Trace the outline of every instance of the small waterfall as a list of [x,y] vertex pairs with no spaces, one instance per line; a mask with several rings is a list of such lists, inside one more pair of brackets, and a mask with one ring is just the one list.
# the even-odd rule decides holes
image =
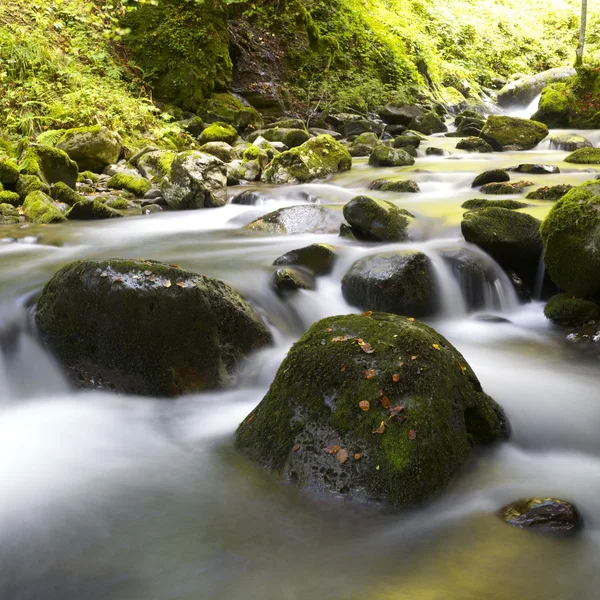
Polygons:
[[536,112],[538,107],[541,94],[538,94],[529,104],[525,106],[521,105],[516,105],[509,108],[506,112],[507,116],[529,119]]
[[543,253],[541,254],[536,275],[535,287],[533,296],[535,300],[540,300],[542,297],[544,282],[546,271]]
[[428,250],[424,250],[424,254],[428,257],[433,267],[435,275],[438,299],[438,309],[441,317],[461,317],[467,315],[468,309],[459,280],[455,276],[452,268],[444,258],[437,252]]

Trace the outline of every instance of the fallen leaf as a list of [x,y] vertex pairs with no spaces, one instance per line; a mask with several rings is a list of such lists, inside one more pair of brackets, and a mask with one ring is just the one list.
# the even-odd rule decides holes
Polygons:
[[331,445],[324,448],[324,450],[325,452],[331,455],[336,454],[340,451],[340,446],[336,445]]
[[415,440],[417,435],[415,430],[409,430],[408,435],[408,439],[411,440]]
[[372,432],[375,434],[382,434],[384,433],[386,429],[386,425],[385,421],[382,421],[379,427]]
[[384,409],[388,409],[390,406],[390,401],[388,397],[387,396],[383,396],[381,399],[381,404]]
[[186,288],[188,287],[186,282],[178,281],[180,282],[176,282],[176,285],[181,288]]
[[297,443],[297,444],[294,445],[292,449],[292,453],[296,453],[300,450],[301,446],[301,445]]
[[398,383],[400,380],[400,375],[398,374],[393,374],[392,378],[395,383]]
[[331,333],[333,330],[332,328],[328,328],[324,331],[327,333]]
[[361,410],[366,412],[370,410],[370,402],[366,400],[364,400],[359,402],[359,406]]
[[374,378],[376,375],[376,374],[375,370],[371,368],[364,371],[364,377],[369,380]]
[[392,413],[397,414],[404,411],[405,409],[406,408],[402,405],[395,405],[390,409]]
[[431,345],[433,346],[432,347],[437,350],[441,350],[441,345],[436,343]]
[[118,277],[113,280],[114,283],[122,283],[122,279]]
[[345,365],[343,365],[340,370],[341,372],[345,372],[347,368],[347,366]]
[[249,424],[254,420],[256,415],[255,414],[251,415],[247,420],[246,423]]
[[350,340],[350,336],[339,336],[332,338],[331,342],[343,342],[348,340],[349,338]]
[[181,269],[181,267],[179,265],[173,264],[168,265],[172,268]]
[[408,321],[413,322],[415,321],[415,318],[410,317],[409,316]]
[[405,363],[401,361],[399,364],[400,367],[402,367],[406,364]]
[[466,366],[459,362],[458,365],[463,375],[466,375],[467,371],[467,370]]
[[371,317],[373,313],[373,311],[368,311],[363,313],[362,312],[362,316],[369,317]]
[[337,460],[341,463],[339,464],[344,464],[347,460],[349,455],[346,449],[341,449],[337,452],[336,456]]
[[172,284],[170,280],[165,280],[167,281],[163,282],[163,287],[168,288],[169,288],[173,285]]
[[144,275],[148,276],[152,275],[152,272],[150,270],[146,270],[145,272],[144,270]]
[[412,355],[414,356],[411,356],[411,360],[413,360],[413,361],[417,359],[418,357],[416,355]]
[[359,453],[355,453],[354,455],[354,459],[357,461],[361,459],[361,454]]
[[372,347],[369,343],[365,342],[360,338],[359,337],[358,342],[358,343],[360,347],[363,351],[364,352],[368,354],[373,353],[374,351]]

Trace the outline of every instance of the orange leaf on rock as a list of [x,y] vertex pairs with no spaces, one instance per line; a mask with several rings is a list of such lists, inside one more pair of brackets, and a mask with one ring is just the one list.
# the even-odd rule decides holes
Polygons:
[[433,346],[432,347],[437,350],[441,350],[441,345],[436,343],[431,345]]
[[362,316],[371,317],[373,313],[373,311],[369,311],[362,313]]
[[364,352],[368,354],[373,353],[374,351],[371,345],[360,338],[359,337],[358,342],[358,343],[360,347],[363,351]]
[[388,397],[386,396],[382,396],[381,399],[381,404],[384,409],[388,409],[390,406],[390,401]]
[[340,464],[344,464],[347,460],[349,455],[348,454],[347,450],[342,448],[337,452],[336,457]]
[[169,288],[173,285],[172,284],[170,280],[167,280],[163,282],[163,287],[168,288]]
[[340,370],[341,372],[345,372],[347,368],[347,366],[345,365],[343,365]]
[[405,409],[406,408],[402,405],[395,405],[390,409],[392,413],[397,414],[404,411]]
[[247,420],[246,423],[249,424],[254,420],[256,415],[255,414],[251,415]]
[[118,277],[113,280],[114,283],[121,283],[123,282],[121,278]]
[[301,446],[301,445],[297,443],[293,446],[292,451],[293,453],[297,453],[300,450]]
[[361,459],[361,454],[359,453],[355,453],[354,455],[354,459],[357,461]]
[[415,430],[409,430],[408,435],[409,440],[415,440],[417,435]]
[[374,378],[376,375],[376,374],[375,370],[371,368],[364,371],[364,377],[369,380]]
[[370,410],[370,402],[366,400],[364,400],[359,402],[359,406],[361,410],[366,412]]
[[418,357],[416,355],[412,355],[414,356],[411,356],[411,360],[413,361],[417,359]]
[[382,421],[379,427],[372,432],[375,434],[382,434],[384,433],[386,429],[386,425],[385,421]]
[[331,342],[343,342],[348,340],[349,338],[350,340],[350,336],[339,336],[332,338]]
[[331,445],[324,448],[324,450],[325,452],[331,455],[336,454],[340,451],[340,446],[336,445]]
[[396,373],[392,375],[393,382],[394,381],[396,383],[400,381],[400,375]]

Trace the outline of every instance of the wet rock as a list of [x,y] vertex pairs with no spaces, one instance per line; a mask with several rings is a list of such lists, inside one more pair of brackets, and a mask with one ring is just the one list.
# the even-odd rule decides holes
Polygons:
[[471,185],[471,187],[477,187],[482,186],[489,183],[504,182],[510,181],[510,177],[506,170],[502,169],[495,169],[486,171],[477,175]]
[[485,194],[501,195],[512,194],[520,194],[525,187],[529,187],[535,185],[531,182],[525,181],[511,181],[513,182],[495,183],[489,183],[482,186],[480,191]]
[[43,339],[64,366],[76,384],[82,387],[99,386],[124,393],[166,397],[224,387],[229,383],[239,362],[251,352],[271,344],[271,336],[259,316],[228,286],[220,281],[155,262],[115,259],[103,261],[80,261],[68,265],[55,274],[38,299],[36,310],[36,321]]
[[432,265],[426,255],[420,252],[409,251],[383,253],[368,256],[355,262],[342,280],[342,291],[346,301],[364,311],[373,310],[420,318],[433,315],[437,308],[435,277]]
[[501,151],[528,150],[533,148],[539,144],[548,134],[548,128],[544,124],[526,119],[504,116],[489,116],[481,133],[481,137],[491,145],[494,150]]
[[323,135],[309,140],[304,144],[275,156],[269,166],[262,174],[262,180],[269,183],[302,183],[309,182],[315,179],[322,179],[336,172],[351,170],[352,159],[347,149],[341,144],[329,136]]
[[154,204],[148,204],[142,206],[141,214],[146,215],[154,214],[159,213],[163,211],[163,207],[162,205]]
[[560,185],[543,187],[528,193],[525,199],[546,200],[555,201],[560,199],[569,191],[575,187],[567,184]]
[[158,188],[154,188],[149,190],[145,193],[143,197],[145,200],[149,200],[157,198],[162,197],[162,191]]
[[23,204],[23,200],[19,194],[15,192],[7,191],[0,191],[0,204],[6,204],[17,207]]
[[499,324],[511,324],[512,322],[508,319],[495,315],[482,314],[484,315],[476,315],[474,320],[481,322]]
[[429,156],[449,156],[450,154],[449,152],[441,148],[434,147],[430,147],[426,149],[426,155]]
[[214,156],[226,163],[230,162],[237,158],[237,155],[232,146],[224,142],[208,142],[200,147],[198,151]]
[[365,196],[357,196],[345,205],[343,211],[344,217],[355,232],[368,239],[380,241],[391,241],[402,242],[408,239],[408,226],[414,216],[407,211],[387,201],[375,199]]
[[564,160],[564,162],[572,163],[577,164],[600,164],[600,148],[583,147],[573,152],[567,156]]
[[52,186],[51,193],[52,198],[56,201],[72,206],[77,203],[82,201],[85,198],[63,182],[59,182]]
[[218,121],[213,123],[204,129],[198,138],[198,142],[202,145],[212,142],[224,142],[231,145],[233,145],[238,136],[237,130],[231,125],[222,121]]
[[413,105],[409,105],[401,103],[390,103],[378,111],[379,116],[384,123],[388,124],[408,126],[413,119],[423,115],[423,111],[420,107]]
[[34,191],[27,195],[23,204],[23,212],[32,223],[43,224],[57,223],[65,221],[66,219],[63,213],[58,207],[51,197],[41,191]]
[[482,389],[476,377],[460,353],[444,338],[428,326],[399,316],[376,313],[370,316],[350,315],[327,318],[315,324],[290,350],[265,398],[237,429],[235,444],[240,452],[266,469],[310,491],[336,494],[358,501],[377,501],[396,507],[415,505],[433,497],[444,489],[470,454],[473,445],[490,444],[508,437],[509,428],[503,411]]
[[30,144],[23,153],[20,160],[20,171],[22,175],[27,175],[36,176],[42,181],[50,185],[58,182],[62,182],[74,189],[76,185],[78,173],[77,163],[70,159],[67,153],[57,148],[36,144]]
[[414,158],[408,154],[405,150],[392,148],[384,144],[379,144],[372,152],[369,158],[369,165],[377,167],[395,167],[400,166],[413,165],[415,162]]
[[564,327],[579,327],[591,321],[596,321],[600,319],[600,306],[593,301],[574,297],[564,293],[560,293],[552,297],[547,303],[544,309],[544,313],[547,318],[555,324]]
[[352,157],[369,156],[371,153],[380,143],[379,137],[374,133],[369,132],[359,135],[348,148],[348,149]]
[[169,177],[163,180],[161,188],[164,197],[169,207],[174,210],[208,208],[222,206],[227,203],[227,169],[225,164],[216,157],[196,151],[178,153],[171,166]]
[[463,203],[460,207],[470,210],[477,210],[494,207],[515,210],[527,207],[531,205],[515,200],[499,200],[477,199],[471,199]]
[[530,174],[555,174],[560,173],[560,169],[556,165],[533,164],[522,164],[507,168],[507,171],[517,172],[521,173]]
[[403,180],[397,181],[385,179],[377,179],[369,185],[369,190],[388,191],[402,193],[416,193],[420,192],[420,188],[416,182],[411,180]]
[[334,247],[328,244],[318,243],[291,251],[277,258],[273,263],[274,266],[282,266],[286,265],[300,267],[308,270],[315,275],[324,275],[330,273],[333,268],[336,258]]
[[273,273],[272,282],[274,290],[280,295],[285,295],[301,289],[308,290],[315,290],[315,283],[314,274],[300,267],[287,267],[278,269]]
[[552,498],[530,498],[507,505],[498,512],[499,516],[509,524],[519,528],[548,533],[573,533],[581,529],[582,520],[575,506],[563,500]]
[[457,142],[456,148],[460,150],[464,150],[470,152],[486,153],[490,153],[494,151],[491,145],[484,140],[478,137],[467,137]]
[[554,204],[542,224],[541,231],[545,252],[544,259],[547,270],[552,280],[565,292],[576,297],[600,300],[600,241],[597,236],[600,225],[600,181],[590,181],[571,190]]
[[67,213],[66,216],[69,220],[96,220],[116,218],[122,217],[122,214],[116,210],[97,200],[82,199],[84,200],[75,203]]
[[559,67],[544,71],[535,75],[522,77],[510,82],[501,89],[498,93],[498,105],[505,107],[518,104],[527,105],[536,98],[548,84],[563,81],[575,74],[575,69],[571,67]]
[[410,135],[401,135],[393,139],[393,147],[406,150],[409,147],[418,148],[421,143],[421,138]]
[[475,244],[491,256],[503,269],[514,271],[529,286],[534,287],[542,253],[542,241],[540,233],[540,221],[527,214],[503,208],[492,207],[466,213],[461,223],[461,229],[466,241]]
[[19,223],[20,219],[19,213],[17,209],[10,204],[4,203],[0,203],[0,225],[11,224],[15,224]]
[[341,216],[324,207],[312,205],[297,205],[299,206],[286,207],[269,213],[255,220],[243,227],[243,231],[276,234],[317,233],[334,233],[338,231],[341,220]]
[[81,171],[88,170],[99,174],[109,165],[117,162],[122,150],[122,141],[119,135],[105,127],[95,126],[67,130],[56,146],[67,153],[71,159],[75,161]]
[[174,152],[163,150],[146,153],[138,160],[137,167],[142,176],[154,183],[158,185],[164,178],[169,176],[172,164],[177,154]]
[[250,190],[246,190],[238,194],[231,199],[231,204],[245,205],[252,206],[257,205],[262,203],[263,197],[258,193]]
[[378,135],[382,134],[383,126],[379,123],[377,123],[364,119],[346,122],[341,128],[340,132],[344,138],[348,138],[352,136],[358,136],[367,132],[372,132]]
[[550,136],[550,146],[554,149],[572,152],[581,148],[594,146],[586,137],[568,133],[564,133],[562,134],[554,134]]
[[434,112],[430,111],[414,117],[408,124],[409,129],[416,131],[425,135],[431,135],[435,133],[440,133],[447,132],[448,128],[440,117]]

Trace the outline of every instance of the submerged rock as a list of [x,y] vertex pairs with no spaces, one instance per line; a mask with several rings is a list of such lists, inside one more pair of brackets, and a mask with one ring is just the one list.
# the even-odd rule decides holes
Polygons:
[[240,361],[251,352],[271,343],[270,333],[254,310],[232,289],[223,282],[152,261],[114,259],[102,261],[78,261],[59,270],[45,287],[37,302],[36,321],[43,339],[67,370],[74,382],[81,387],[99,386],[121,392],[154,396],[175,396],[183,393],[219,388],[227,385]]
[[520,194],[524,188],[534,185],[532,182],[526,181],[510,181],[512,182],[494,183],[490,183],[483,185],[480,191],[485,194],[501,195],[514,194]]
[[507,437],[509,427],[502,409],[482,391],[478,380],[462,356],[446,339],[424,324],[394,315],[376,313],[367,316],[351,315],[326,318],[315,324],[290,350],[265,398],[240,425],[236,434],[236,448],[256,463],[310,491],[338,494],[360,501],[377,501],[396,507],[415,505],[434,496],[443,490],[470,454],[474,445],[494,443]]
[[572,152],[578,149],[586,147],[593,147],[592,143],[585,137],[568,133],[561,134],[553,134],[550,138],[550,146],[554,149]]
[[481,137],[491,145],[493,149],[498,151],[527,150],[531,149],[538,145],[548,134],[548,127],[542,123],[526,119],[504,116],[490,116],[481,132]]
[[57,148],[65,151],[77,164],[80,170],[87,170],[100,173],[108,166],[118,161],[122,148],[122,142],[119,135],[105,127],[94,126],[73,129],[66,131],[57,144]]
[[388,201],[375,199],[365,196],[358,196],[345,205],[343,211],[344,217],[351,226],[354,232],[368,239],[382,241],[391,241],[402,242],[408,239],[407,229],[413,215],[404,209],[400,208]]
[[300,289],[311,290],[315,289],[315,281],[314,274],[300,267],[287,267],[277,269],[273,274],[272,283],[275,290],[278,294],[283,295],[287,293],[294,292]]
[[276,234],[319,233],[335,233],[340,227],[341,217],[329,209],[320,206],[310,205],[297,205],[299,206],[286,207],[269,213],[253,221],[241,229],[245,231],[249,231]]
[[470,210],[477,210],[494,207],[512,210],[516,210],[530,206],[526,203],[514,200],[499,200],[477,199],[472,199],[464,202],[460,207]]
[[499,516],[509,524],[522,529],[528,529],[545,533],[573,533],[579,530],[582,525],[581,518],[575,506],[563,500],[552,498],[532,498],[523,500],[507,505],[498,512]]
[[526,163],[507,168],[508,171],[523,173],[528,174],[556,174],[560,173],[560,169],[555,165],[534,164]]

